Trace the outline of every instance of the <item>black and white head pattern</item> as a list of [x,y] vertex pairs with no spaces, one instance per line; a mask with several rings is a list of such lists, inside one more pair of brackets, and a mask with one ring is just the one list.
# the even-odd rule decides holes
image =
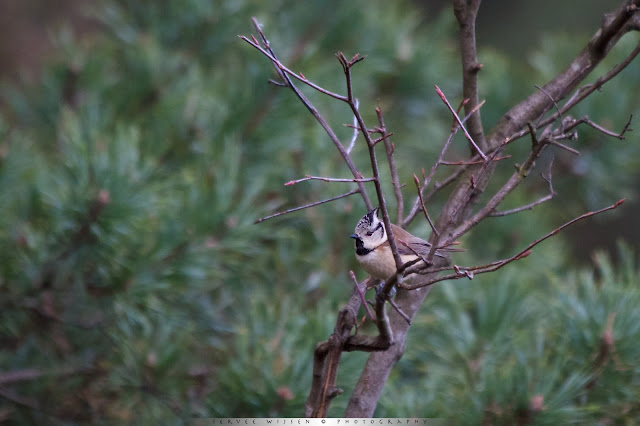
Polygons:
[[371,211],[361,218],[355,228],[355,232],[350,236],[355,239],[356,251],[357,255],[365,255],[380,245],[387,241],[387,236],[383,222],[379,219],[377,215],[379,208],[376,208]]

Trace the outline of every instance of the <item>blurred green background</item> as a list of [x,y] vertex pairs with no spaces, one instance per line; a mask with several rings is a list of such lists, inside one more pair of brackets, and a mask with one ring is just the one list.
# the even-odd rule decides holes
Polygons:
[[[104,1],[90,2],[1,2],[0,112],[0,420],[20,424],[180,424],[194,417],[299,417],[310,386],[313,346],[331,334],[337,311],[351,292],[350,268],[362,279],[348,236],[365,208],[355,196],[255,225],[253,221],[275,211],[347,192],[352,185],[305,182],[286,188],[283,183],[309,174],[345,178],[349,173],[328,138],[290,92],[265,83],[274,76],[270,62],[236,36],[253,32],[250,16],[256,16],[283,62],[331,91],[344,91],[343,76],[334,52],[368,55],[354,70],[354,87],[367,123],[375,123],[375,106],[381,106],[394,141],[407,207],[413,201],[412,176],[434,161],[449,131],[451,118],[432,88],[436,83],[456,105],[461,99],[455,20],[447,2],[319,1]],[[405,354],[392,373],[375,414],[380,417],[451,417],[469,424],[632,422],[640,417],[640,332],[637,207],[638,139],[633,131],[623,142],[586,128],[579,128],[579,158],[554,149],[542,158],[528,181],[505,201],[505,209],[525,204],[546,194],[548,184],[539,177],[553,157],[554,186],[559,197],[531,211],[485,222],[463,240],[466,251],[453,259],[459,265],[481,264],[510,255],[572,217],[627,197],[625,205],[542,244],[530,257],[493,274],[435,286],[413,326]],[[479,15],[480,97],[487,101],[481,112],[487,131],[507,109],[560,71],[594,33],[602,13],[616,8],[616,1],[550,3],[528,11],[510,2],[488,2]],[[617,131],[639,110],[637,60],[574,111]],[[335,400],[329,414],[341,417],[366,355],[345,353],[337,381],[346,393]],[[350,137],[348,108],[304,89],[344,141]],[[527,152],[528,140],[511,147],[489,190],[497,188]],[[591,77],[591,81],[622,60],[639,40],[629,33]],[[367,171],[367,149],[359,143],[352,154],[358,166]],[[467,152],[465,139],[457,138],[449,159],[463,159]],[[426,238],[426,223],[417,220],[409,230]],[[447,198],[445,192],[429,205],[433,215]]]

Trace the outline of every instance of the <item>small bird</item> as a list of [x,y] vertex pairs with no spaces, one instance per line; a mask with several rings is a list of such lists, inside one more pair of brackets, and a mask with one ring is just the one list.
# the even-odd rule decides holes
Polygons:
[[[377,216],[379,210],[378,206],[360,219],[355,228],[355,233],[349,236],[355,240],[355,250],[357,259],[368,274],[375,278],[385,280],[396,273],[396,266],[384,224]],[[397,225],[391,224],[394,236],[397,243],[397,249],[403,263],[418,259],[417,253],[424,257],[428,255],[431,249],[431,244],[424,240],[411,234]],[[445,258],[441,251],[462,251],[458,249],[446,248],[436,250],[436,255]],[[416,253],[404,245],[400,241],[411,247]],[[418,263],[424,266],[424,261]]]

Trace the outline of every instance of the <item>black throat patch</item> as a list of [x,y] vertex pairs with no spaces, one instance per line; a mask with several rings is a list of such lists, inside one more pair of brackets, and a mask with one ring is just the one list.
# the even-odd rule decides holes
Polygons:
[[356,250],[356,254],[362,256],[367,254],[371,252],[373,250],[369,249],[368,249],[363,246],[363,242],[360,238],[356,238],[355,240]]

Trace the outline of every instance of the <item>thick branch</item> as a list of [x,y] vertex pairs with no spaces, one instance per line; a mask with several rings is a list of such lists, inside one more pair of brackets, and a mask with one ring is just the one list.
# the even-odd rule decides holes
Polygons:
[[[575,59],[571,62],[567,68],[543,87],[544,91],[537,91],[506,113],[491,132],[490,145],[495,146],[525,128],[527,121],[535,121],[551,104],[550,97],[558,101],[562,99],[575,89],[602,60],[621,37],[628,31],[632,29],[631,23],[640,6],[640,0],[626,0],[614,13],[610,14],[603,24]],[[564,105],[560,112],[564,113],[598,88],[628,65],[632,59],[631,54],[628,59],[610,72],[611,76],[600,84],[596,82],[583,93],[569,105]],[[550,123],[557,118],[557,113],[542,121],[538,126],[543,126]],[[633,51],[633,57],[639,53],[640,46]]]
[[[477,76],[483,65],[477,60],[476,38],[476,30],[475,26],[476,18],[481,1],[479,0],[453,0],[454,13],[459,23],[460,29],[460,34],[459,39],[461,56],[463,83],[463,98],[469,100],[465,106],[465,110],[467,114],[476,109],[469,119],[469,132],[481,149],[485,150],[488,148],[483,129],[480,112],[476,107],[479,103]],[[472,153],[475,153],[473,146]]]
[[341,392],[335,385],[340,358],[342,354],[344,345],[357,321],[356,316],[361,302],[358,292],[355,288],[348,302],[339,313],[334,332],[327,341],[319,343],[316,347],[314,354],[313,376],[311,389],[305,405],[305,417],[326,417],[330,401]]

